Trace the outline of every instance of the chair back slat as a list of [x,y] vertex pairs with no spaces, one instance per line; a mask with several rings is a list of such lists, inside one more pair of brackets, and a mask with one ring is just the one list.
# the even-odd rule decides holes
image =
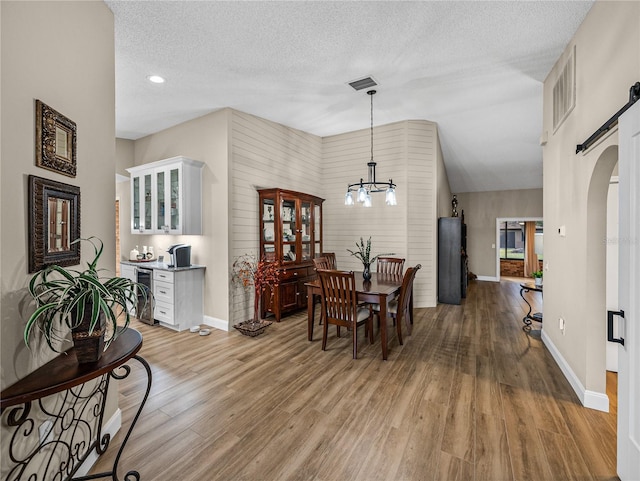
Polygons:
[[314,266],[316,270],[321,269],[330,270],[334,268],[331,265],[329,259],[326,257],[322,256],[313,259]]
[[402,276],[403,272],[405,259],[403,258],[387,257],[379,257],[377,260],[377,272],[382,274],[397,275]]
[[326,257],[328,261],[330,266],[329,269],[335,270],[337,269],[337,265],[336,256],[335,252],[324,252],[320,254],[320,257]]

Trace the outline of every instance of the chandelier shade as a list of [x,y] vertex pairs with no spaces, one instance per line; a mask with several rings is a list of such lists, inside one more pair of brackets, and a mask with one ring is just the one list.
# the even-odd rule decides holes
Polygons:
[[367,164],[368,175],[366,181],[362,178],[357,182],[348,185],[347,193],[345,195],[345,205],[350,206],[355,204],[353,192],[356,192],[355,201],[364,205],[364,207],[372,207],[371,193],[385,192],[385,201],[387,205],[393,206],[397,205],[397,202],[395,190],[396,186],[390,178],[388,182],[380,182],[376,180],[376,163],[373,157],[373,97],[377,90],[370,90],[366,92],[370,96],[371,102],[371,124],[370,128],[371,144],[371,156],[370,160]]

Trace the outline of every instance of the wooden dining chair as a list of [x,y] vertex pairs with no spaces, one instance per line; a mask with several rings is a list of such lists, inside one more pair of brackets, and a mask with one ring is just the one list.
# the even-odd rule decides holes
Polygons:
[[[409,311],[410,302],[413,292],[413,283],[418,270],[422,267],[419,263],[414,267],[409,267],[404,275],[399,297],[389,302],[387,310],[387,314],[393,318],[397,333],[399,344],[403,344],[401,323],[404,321],[407,327],[408,334],[411,334],[412,328],[411,317]],[[379,312],[380,308],[380,304],[371,304],[372,312]]]
[[325,256],[321,256],[313,259],[314,266],[316,270],[321,269],[329,270],[333,270],[334,269],[331,265],[330,260]]
[[377,272],[379,273],[395,275],[402,276],[403,272],[405,259],[403,258],[389,257],[378,257],[377,262]]
[[326,257],[328,260],[330,264],[330,269],[335,270],[337,269],[337,265],[336,256],[335,252],[324,252],[319,255],[322,257]]
[[357,327],[365,325],[371,345],[373,341],[372,313],[369,308],[358,307],[354,272],[318,269],[318,273],[322,290],[321,302],[322,302],[323,331],[322,350],[326,350],[328,331],[328,326],[332,324],[337,326],[337,337],[341,337],[339,327],[345,327],[349,329],[352,336],[353,354],[353,359],[357,359]]

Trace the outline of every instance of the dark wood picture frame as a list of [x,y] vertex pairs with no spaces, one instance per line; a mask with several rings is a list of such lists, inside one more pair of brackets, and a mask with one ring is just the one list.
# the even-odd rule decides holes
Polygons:
[[75,186],[35,176],[29,174],[29,273],[35,272],[48,265],[54,264],[64,266],[76,265],[80,263],[80,243],[71,243],[80,237],[80,188]]
[[76,154],[77,128],[75,123],[41,101],[36,99],[36,166],[54,171],[70,177],[76,177]]

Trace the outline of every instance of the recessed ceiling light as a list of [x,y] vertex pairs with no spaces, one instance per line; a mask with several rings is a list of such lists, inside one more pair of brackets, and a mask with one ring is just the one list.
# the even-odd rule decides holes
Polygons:
[[164,81],[166,80],[162,77],[157,75],[151,75],[147,77],[148,80],[154,83],[158,83],[158,84],[166,82]]

